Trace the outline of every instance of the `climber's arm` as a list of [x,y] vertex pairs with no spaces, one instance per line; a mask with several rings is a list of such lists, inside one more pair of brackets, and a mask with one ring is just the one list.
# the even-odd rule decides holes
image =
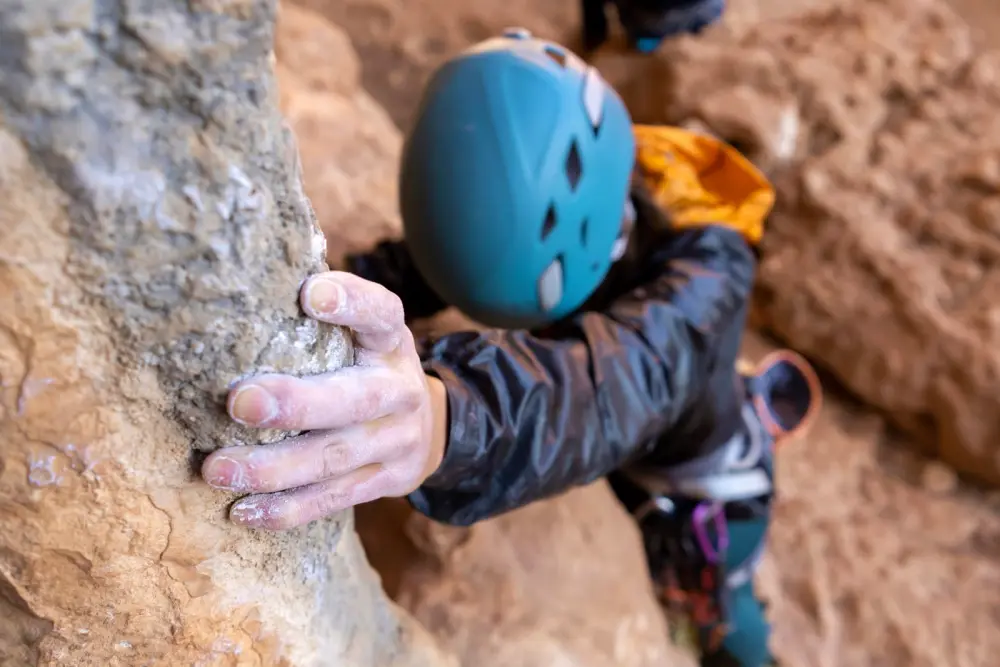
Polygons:
[[424,370],[443,381],[448,397],[448,433],[443,463],[409,499],[416,509],[440,521],[467,525],[594,480],[649,451],[661,434],[706,406],[700,399],[720,357],[720,336],[742,313],[750,291],[756,260],[740,233],[722,227],[706,226],[678,231],[646,261],[642,285],[622,295],[605,311],[582,313],[563,326],[555,337],[541,337],[526,331],[461,332],[440,338],[425,356]]

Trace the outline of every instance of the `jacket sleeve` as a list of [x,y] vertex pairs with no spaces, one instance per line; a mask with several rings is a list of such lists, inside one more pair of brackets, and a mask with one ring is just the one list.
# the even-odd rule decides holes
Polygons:
[[647,259],[644,279],[600,312],[582,312],[565,325],[556,337],[544,337],[524,331],[461,332],[438,339],[425,358],[425,370],[443,381],[448,391],[450,432],[442,466],[408,499],[417,510],[440,522],[467,525],[598,479],[627,462],[649,454],[660,437],[698,410],[715,364],[727,363],[732,374],[732,360],[720,362],[723,333],[744,314],[755,267],[753,254],[739,232],[724,227],[706,226],[680,230]]
[[379,243],[369,253],[348,255],[345,260],[345,269],[361,277],[384,286],[398,296],[402,301],[407,321],[431,317],[448,307],[445,303],[425,281],[415,266],[404,241],[385,240]]

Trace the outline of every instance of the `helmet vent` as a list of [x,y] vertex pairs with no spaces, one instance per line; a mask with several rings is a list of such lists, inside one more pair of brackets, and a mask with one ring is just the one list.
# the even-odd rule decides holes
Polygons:
[[543,241],[547,239],[550,234],[554,231],[557,221],[554,206],[550,203],[543,224],[541,234],[541,238]]
[[580,240],[581,246],[586,246],[588,237],[588,219],[584,218],[581,225],[580,234]]
[[539,278],[537,286],[539,304],[543,312],[548,312],[556,308],[563,299],[564,289],[564,260],[562,255],[558,255],[543,272]]
[[565,52],[553,46],[546,46],[544,50],[547,56],[555,62],[561,67],[566,67],[567,57]]
[[574,139],[571,143],[569,151],[567,155],[565,165],[566,175],[570,185],[571,190],[575,192],[582,176],[583,167],[577,143]]
[[595,137],[599,136],[603,120],[605,98],[608,92],[606,83],[594,67],[588,69],[584,83],[583,96],[583,104],[592,128]]

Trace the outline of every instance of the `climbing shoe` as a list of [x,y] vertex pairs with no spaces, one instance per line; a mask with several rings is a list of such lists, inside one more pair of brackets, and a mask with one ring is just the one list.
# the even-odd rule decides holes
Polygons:
[[725,0],[620,0],[616,3],[620,21],[626,33],[629,46],[642,53],[650,53],[656,50],[665,39],[685,34],[698,34],[708,26],[718,21],[723,15],[725,8]]
[[642,53],[650,53],[656,50],[665,39],[684,34],[697,34],[721,18],[725,9],[725,0],[582,0],[583,47],[585,52],[593,51],[602,45],[609,37],[609,26],[606,10],[608,4],[614,5],[630,47]]

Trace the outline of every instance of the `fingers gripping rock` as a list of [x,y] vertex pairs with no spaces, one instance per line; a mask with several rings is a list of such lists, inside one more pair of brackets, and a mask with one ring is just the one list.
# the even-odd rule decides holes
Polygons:
[[386,353],[397,349],[406,330],[403,307],[399,297],[380,285],[345,272],[332,271],[314,276],[303,285],[301,296],[302,308],[312,317],[321,321],[348,327],[354,332],[357,342],[365,349],[375,352]]

